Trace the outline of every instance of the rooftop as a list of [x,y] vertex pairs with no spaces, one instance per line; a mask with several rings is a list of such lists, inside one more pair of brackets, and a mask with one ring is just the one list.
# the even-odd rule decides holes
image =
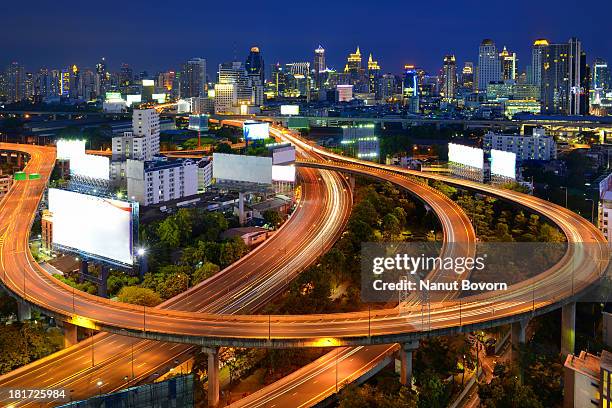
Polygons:
[[572,354],[568,355],[565,362],[565,367],[581,373],[584,375],[588,376],[595,380],[599,381],[600,369],[600,357],[586,352],[581,350],[579,357]]

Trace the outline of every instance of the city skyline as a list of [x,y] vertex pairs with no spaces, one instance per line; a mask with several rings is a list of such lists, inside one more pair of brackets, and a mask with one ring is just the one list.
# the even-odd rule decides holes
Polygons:
[[[236,16],[231,30],[227,30],[227,23],[213,17],[220,11],[211,6],[189,5],[191,12],[178,18],[167,12],[162,12],[149,2],[146,9],[139,3],[122,5],[126,15],[139,16],[124,24],[113,15],[114,6],[103,8],[92,15],[87,8],[76,8],[70,24],[66,24],[57,14],[60,8],[42,4],[33,11],[10,5],[3,5],[3,14],[10,15],[16,23],[5,36],[5,45],[0,52],[0,62],[4,66],[15,60],[31,71],[40,67],[59,68],[73,64],[92,68],[104,56],[112,70],[118,69],[122,63],[127,63],[135,69],[155,72],[178,68],[187,58],[200,57],[208,59],[209,76],[213,75],[219,63],[234,60],[243,61],[252,45],[260,47],[266,64],[313,60],[314,49],[320,44],[326,49],[327,65],[341,71],[347,55],[359,46],[366,57],[371,52],[381,65],[382,72],[399,73],[404,64],[413,64],[435,74],[442,67],[444,55],[455,54],[459,66],[466,61],[477,62],[478,45],[485,38],[491,38],[500,50],[504,46],[517,53],[519,70],[524,70],[530,59],[530,48],[536,38],[546,38],[553,42],[566,42],[571,37],[577,37],[582,41],[591,61],[596,58],[610,59],[609,51],[605,49],[605,28],[594,24],[577,24],[569,26],[557,23],[567,18],[568,10],[572,10],[572,21],[590,21],[590,10],[597,9],[603,15],[612,11],[612,5],[602,1],[595,2],[590,9],[572,9],[572,1],[557,2],[555,8],[530,4],[529,14],[521,6],[509,10],[495,5],[484,7],[482,1],[467,11],[456,6],[440,7],[434,18],[428,16],[429,10],[418,5],[406,6],[392,0],[372,11],[359,6],[348,9],[340,3],[326,6],[326,13],[340,18],[318,18],[316,24],[304,24],[296,30],[293,16],[286,15],[275,0],[267,3],[279,14],[270,13],[267,7]],[[274,19],[275,29],[268,29],[264,25],[245,28],[259,20]],[[360,23],[366,10],[370,19],[385,22],[378,27]],[[211,16],[204,25],[194,22],[192,18],[206,14]],[[403,18],[408,13],[423,15],[406,24]],[[491,20],[491,28],[479,23]],[[399,13],[386,13],[390,9],[397,9]],[[55,31],[53,36],[44,35],[50,31]],[[508,23],[499,25],[498,18]]]

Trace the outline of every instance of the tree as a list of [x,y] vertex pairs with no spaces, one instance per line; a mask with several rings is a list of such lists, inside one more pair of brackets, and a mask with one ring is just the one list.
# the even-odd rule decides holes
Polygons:
[[119,301],[126,303],[152,307],[158,305],[162,300],[159,294],[150,289],[134,286],[124,286],[120,291],[117,297]]
[[383,236],[385,240],[389,241],[400,235],[401,231],[401,226],[399,220],[392,214],[388,214],[383,217],[382,224]]
[[167,275],[163,283],[159,288],[158,292],[162,298],[169,299],[187,290],[189,286],[189,276],[186,272],[178,271]]
[[263,217],[266,222],[271,225],[276,229],[282,223],[283,219],[282,215],[277,211],[273,210],[265,210],[263,214]]
[[489,384],[484,383],[479,385],[478,390],[478,395],[481,401],[481,406],[487,408],[543,408],[542,404],[530,386],[522,385],[519,379],[517,370],[514,368],[510,368],[498,363],[494,370],[494,377]]
[[217,153],[219,153],[232,154],[233,152],[232,148],[229,144],[225,143],[220,143],[215,147],[214,151]]
[[198,268],[193,273],[191,281],[194,286],[203,281],[214,275],[220,271],[220,267],[213,263],[209,262],[205,262]]

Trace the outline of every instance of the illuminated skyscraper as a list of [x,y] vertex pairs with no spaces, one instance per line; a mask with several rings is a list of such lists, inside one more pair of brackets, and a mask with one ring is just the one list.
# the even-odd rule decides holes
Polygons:
[[199,97],[203,97],[207,95],[206,90],[206,68],[207,70],[206,59],[200,58],[192,58],[183,65],[179,81],[180,95],[181,98]]
[[465,62],[462,70],[461,81],[461,86],[468,89],[473,89],[474,83],[474,66],[472,62]]
[[246,71],[249,77],[259,77],[263,85],[265,77],[264,61],[259,48],[255,46],[250,49],[250,52],[246,59],[245,66]]
[[504,47],[502,51],[499,55],[501,67],[502,80],[516,80],[517,74],[517,60],[516,53],[510,52]]
[[592,68],[592,86],[593,90],[598,91],[605,91],[611,89],[610,82],[610,73],[607,61],[599,58],[596,58],[593,63]]
[[545,48],[549,45],[548,40],[544,39],[537,39],[534,43],[532,49],[531,77],[529,80],[530,83],[541,87],[542,77],[542,61]]
[[25,75],[24,68],[17,62],[11,63],[6,72],[6,93],[8,102],[17,102],[23,100],[25,97]]
[[542,112],[552,114],[578,115],[588,113],[587,94],[589,90],[584,88],[588,83],[588,71],[586,65],[586,56],[582,53],[580,40],[573,38],[567,43],[551,44],[543,47],[542,62],[542,73],[541,90]]
[[408,106],[408,110],[412,113],[417,113],[419,110],[419,92],[418,75],[414,65],[408,65],[408,64],[404,66],[404,73],[402,83],[402,93],[403,105]]
[[494,43],[491,39],[484,39],[479,48],[478,75],[478,91],[486,91],[487,85],[491,82],[496,82],[501,80],[501,63],[497,49]]
[[446,101],[450,101],[455,99],[457,81],[456,68],[456,59],[454,55],[446,55],[444,58],[444,62],[442,76],[443,85],[441,94]]
[[316,50],[315,48],[314,63],[313,68],[316,75],[326,69],[325,52],[324,48],[323,48],[320,44]]
[[351,53],[347,59],[347,63],[345,66],[345,73],[352,73],[359,74],[362,70],[362,58],[359,46],[358,46],[355,53]]
[[373,60],[372,54],[370,52],[367,66],[368,72],[369,92],[374,93],[375,91],[377,78],[380,76],[380,71],[381,69],[377,61]]

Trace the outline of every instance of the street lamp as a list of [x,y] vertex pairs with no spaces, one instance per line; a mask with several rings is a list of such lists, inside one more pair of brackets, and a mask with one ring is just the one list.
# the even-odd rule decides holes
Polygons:
[[103,384],[103,381],[102,380],[98,380],[97,383],[96,383],[99,389],[99,396],[101,396],[101,392]]

